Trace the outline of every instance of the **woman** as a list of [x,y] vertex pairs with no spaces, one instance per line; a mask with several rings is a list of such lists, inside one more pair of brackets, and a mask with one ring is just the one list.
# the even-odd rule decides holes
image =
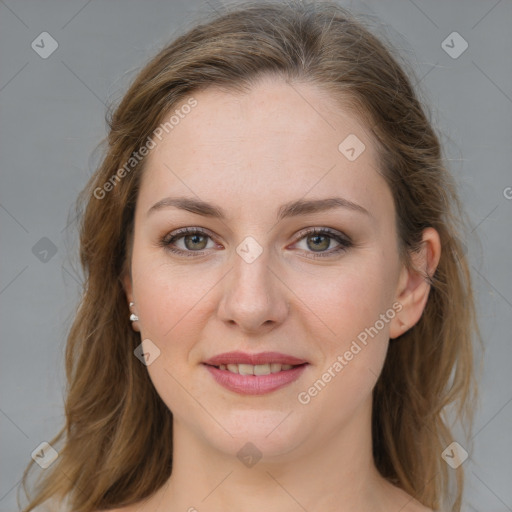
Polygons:
[[[443,411],[452,403],[462,418],[470,410],[472,393],[472,334],[476,332],[470,276],[460,241],[461,215],[456,192],[444,164],[439,141],[407,77],[389,50],[349,13],[331,3],[300,3],[286,5],[261,3],[236,7],[194,28],[163,49],[140,73],[113,115],[105,159],[81,195],[81,259],[86,278],[82,300],[68,339],[66,426],[51,443],[59,453],[25,512],[50,502],[71,511],[280,510],[393,511],[460,510],[463,467],[449,468],[441,454],[454,442]],[[455,486],[450,488],[450,472],[456,476]]]

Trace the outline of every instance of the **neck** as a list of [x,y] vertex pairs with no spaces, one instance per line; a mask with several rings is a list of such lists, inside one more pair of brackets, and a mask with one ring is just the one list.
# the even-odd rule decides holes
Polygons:
[[[380,511],[391,486],[378,473],[373,462],[371,436],[371,400],[369,400],[344,428],[332,432],[319,443],[318,439],[306,442],[282,455],[270,458],[265,456],[250,468],[235,456],[218,451],[175,418],[174,423],[174,447],[173,472],[163,491],[160,501],[163,510],[182,510],[191,512],[237,510],[245,512],[281,512],[285,510],[306,510],[310,512],[365,510]],[[245,442],[237,442],[237,451]]]

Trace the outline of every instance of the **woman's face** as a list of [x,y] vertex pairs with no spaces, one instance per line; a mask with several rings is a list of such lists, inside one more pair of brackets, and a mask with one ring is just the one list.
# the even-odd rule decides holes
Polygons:
[[[176,432],[186,432],[203,445],[233,455],[249,441],[266,457],[304,452],[350,428],[356,436],[369,428],[371,393],[383,365],[390,336],[398,323],[399,290],[403,268],[399,259],[394,207],[391,192],[379,172],[376,153],[366,128],[313,85],[288,85],[280,80],[265,79],[245,94],[223,92],[211,88],[193,96],[198,104],[165,134],[148,156],[137,204],[130,277],[124,283],[139,320],[135,324],[150,358],[147,370],[158,393],[173,414]],[[191,233],[176,233],[186,227]]]

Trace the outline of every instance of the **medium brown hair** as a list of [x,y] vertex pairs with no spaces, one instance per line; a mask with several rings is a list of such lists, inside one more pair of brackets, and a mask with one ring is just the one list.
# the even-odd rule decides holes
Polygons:
[[[247,91],[261,76],[272,75],[293,83],[308,83],[324,89],[354,111],[371,131],[379,156],[379,168],[393,194],[401,257],[406,266],[411,264],[410,255],[419,248],[423,229],[433,226],[439,233],[443,250],[424,312],[418,323],[390,344],[384,367],[374,389],[372,425],[374,459],[380,474],[427,506],[436,509],[450,500],[451,510],[460,511],[462,491],[462,468],[457,468],[455,486],[450,486],[447,466],[440,454],[452,440],[445,412],[447,405],[454,404],[458,419],[469,420],[474,391],[472,339],[477,330],[469,270],[461,239],[464,222],[454,185],[444,162],[440,142],[397,55],[360,20],[335,4],[326,2],[259,3],[234,6],[194,26],[157,54],[138,75],[110,119],[106,156],[80,195],[77,206],[80,217],[80,257],[85,277],[82,299],[68,337],[66,352],[67,395],[65,403],[66,424],[51,442],[59,450],[59,457],[38,482],[37,493],[24,512],[51,498],[67,498],[74,512],[88,512],[125,506],[149,497],[170,477],[172,466],[172,415],[155,390],[145,368],[132,353],[140,343],[140,335],[132,331],[121,277],[129,266],[134,211],[145,159],[140,160],[101,200],[95,195],[143,145],[170,111],[193,94],[214,85],[233,92]],[[27,493],[27,477],[33,462],[25,469],[23,486]]]

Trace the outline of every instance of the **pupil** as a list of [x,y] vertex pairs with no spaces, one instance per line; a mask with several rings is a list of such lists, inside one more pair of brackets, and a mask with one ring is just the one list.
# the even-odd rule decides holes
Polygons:
[[[322,249],[327,249],[329,245],[330,239],[327,237],[323,235],[315,235],[310,238],[316,240],[314,243],[314,247]],[[319,239],[324,239],[324,242],[323,246],[317,243]],[[327,243],[326,245],[325,243],[326,241]]]
[[[198,239],[205,238],[203,235],[193,234],[195,235],[190,235],[186,236],[185,241],[186,246],[190,249],[188,246],[187,242],[192,240],[192,244],[196,244],[201,243]],[[205,247],[199,247],[201,249]]]

